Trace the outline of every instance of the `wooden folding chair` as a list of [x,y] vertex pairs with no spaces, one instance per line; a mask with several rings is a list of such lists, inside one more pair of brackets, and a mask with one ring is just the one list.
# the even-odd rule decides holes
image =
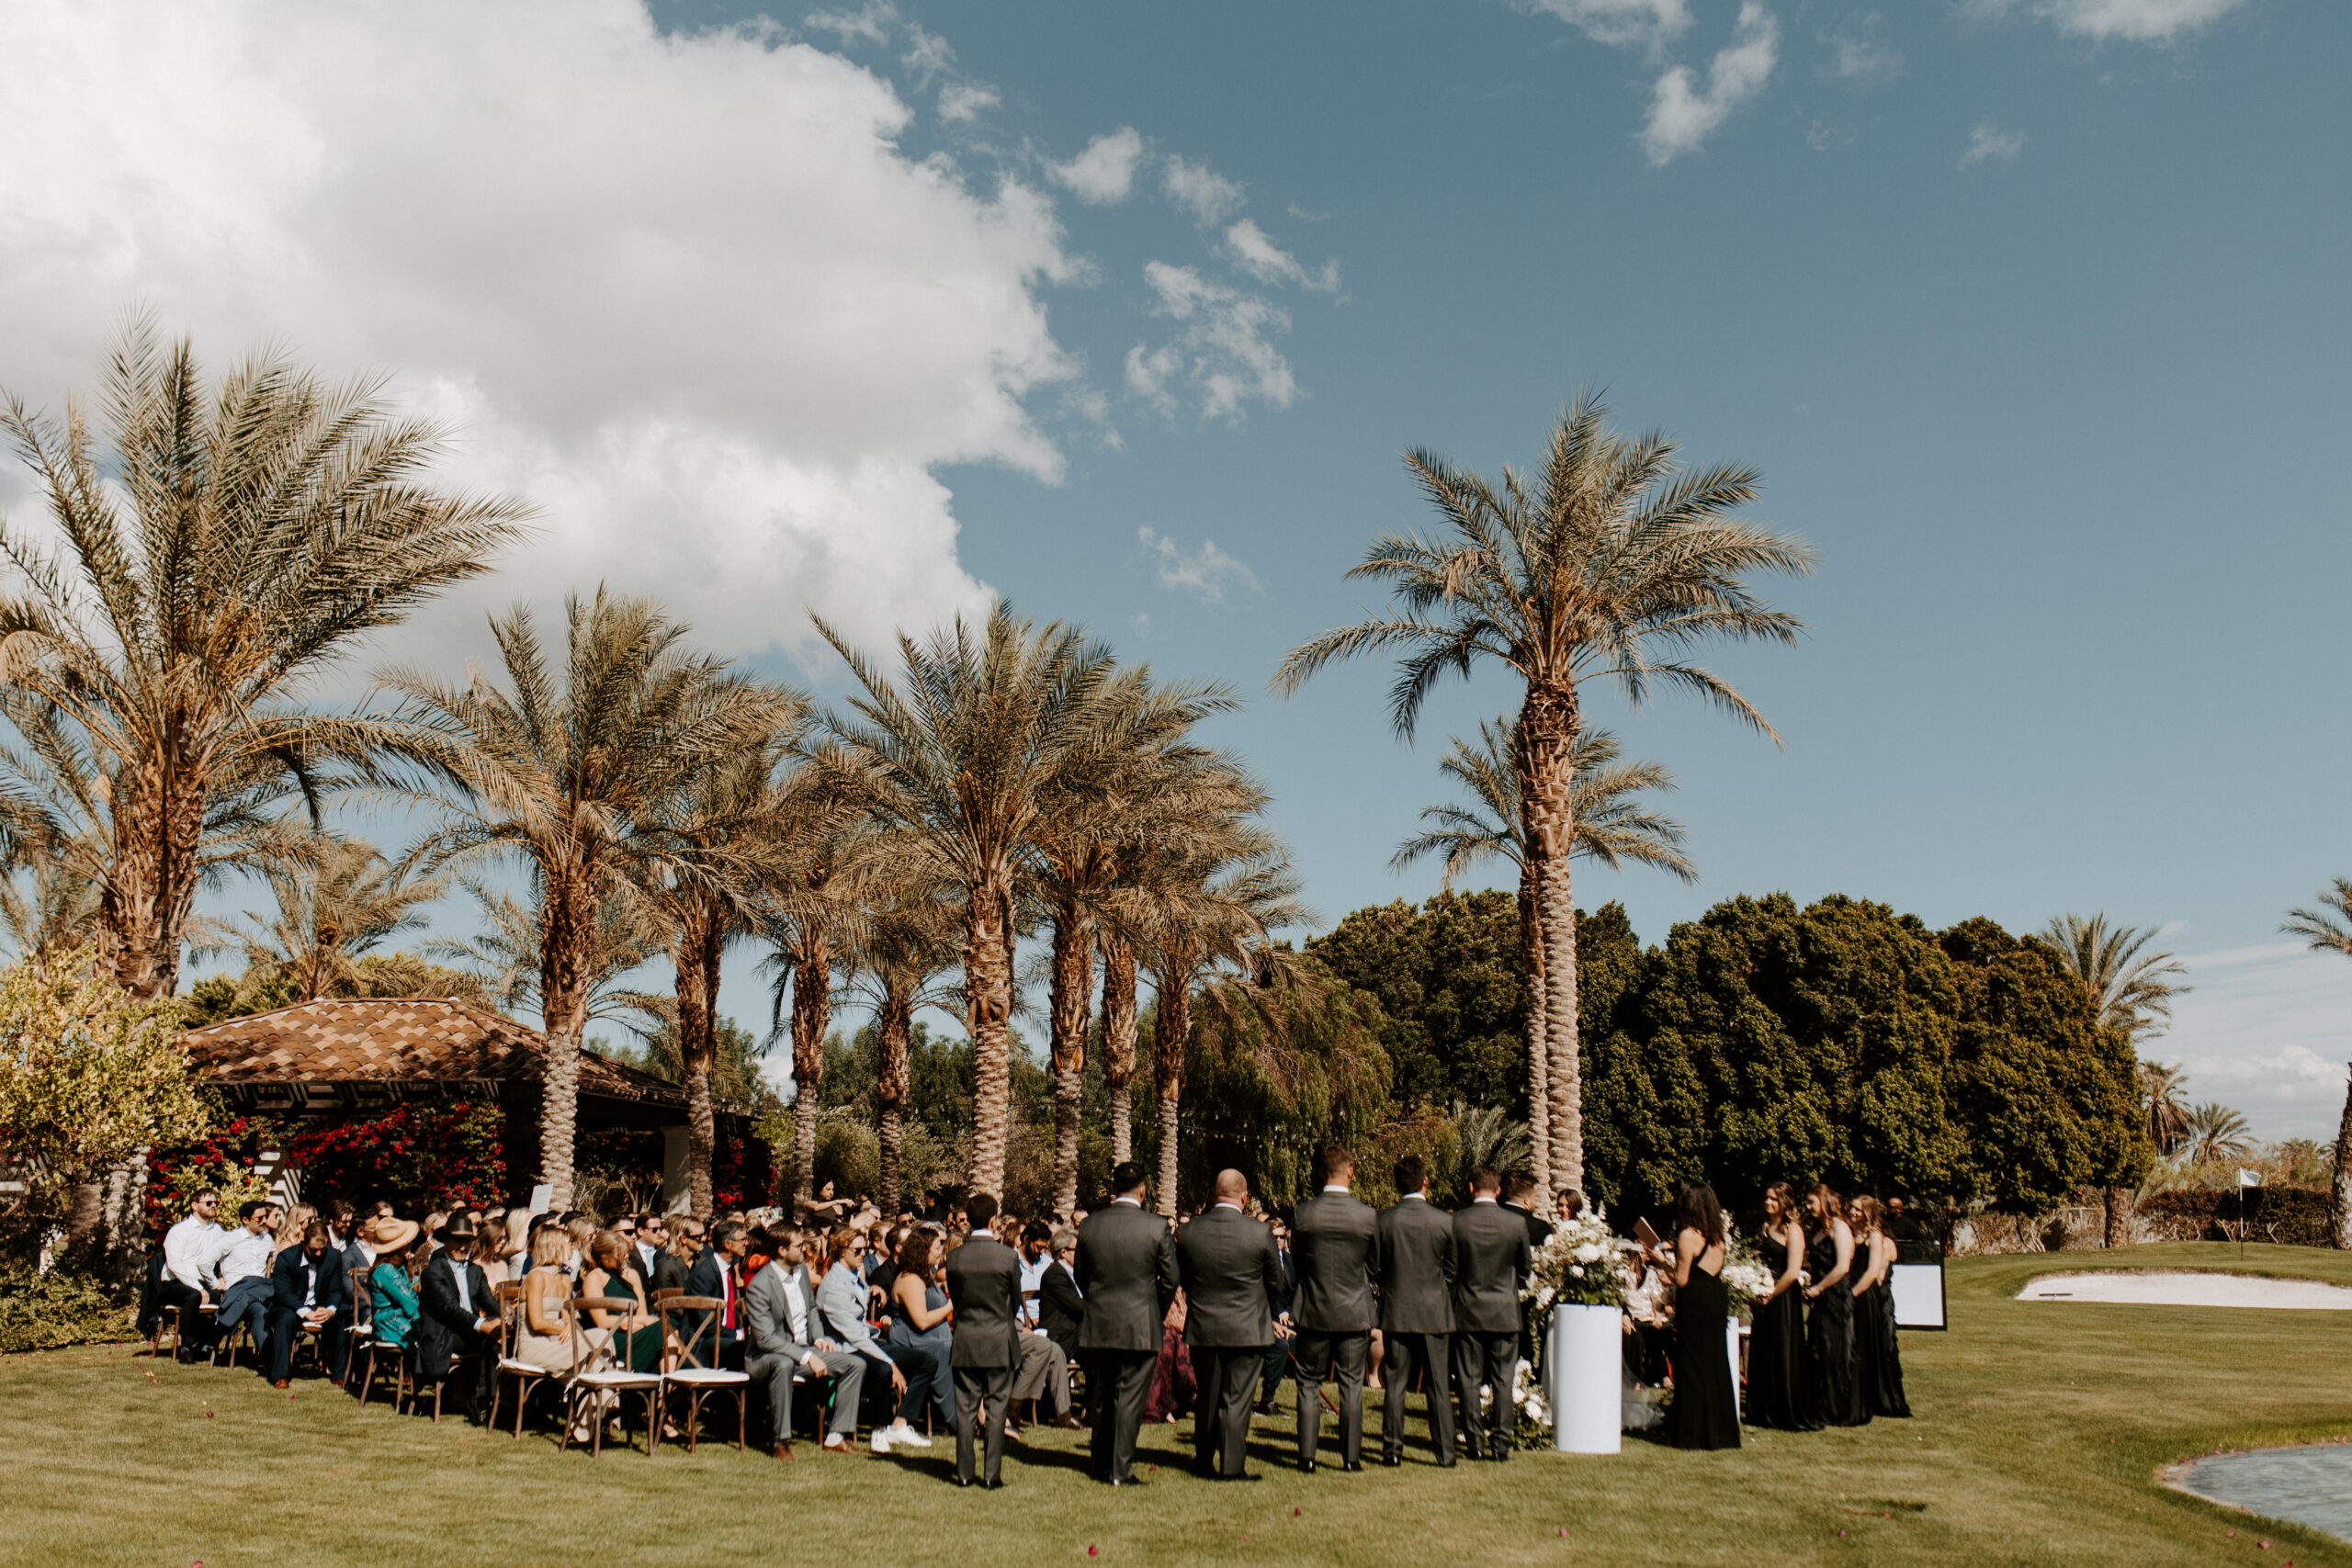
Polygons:
[[[696,1365],[706,1337],[711,1345],[710,1359],[717,1360],[718,1315],[725,1304],[721,1299],[679,1294],[660,1299],[658,1310],[662,1321],[664,1349],[664,1382],[687,1393],[690,1404],[684,1435],[689,1454],[695,1453],[700,1411],[704,1400],[715,1394],[731,1394],[738,1404],[740,1450],[747,1449],[749,1373],[713,1366]],[[673,1314],[699,1314],[699,1318],[690,1333],[682,1333],[672,1321]]]
[[560,1452],[568,1445],[572,1429],[579,1422],[583,1403],[592,1410],[591,1458],[600,1455],[605,1422],[598,1396],[607,1393],[619,1396],[639,1393],[645,1396],[647,1421],[646,1451],[650,1459],[658,1445],[664,1379],[660,1373],[638,1373],[625,1367],[593,1365],[597,1357],[610,1358],[610,1349],[599,1351],[586,1338],[589,1311],[627,1312],[640,1310],[641,1304],[633,1297],[580,1297],[570,1300],[568,1312],[574,1359],[572,1371],[565,1382],[567,1400]]
[[519,1439],[530,1393],[536,1387],[544,1384],[550,1375],[548,1370],[514,1357],[514,1348],[525,1308],[523,1303],[524,1282],[517,1280],[500,1282],[493,1287],[500,1303],[501,1328],[499,1353],[492,1409],[487,1423],[494,1428],[497,1409],[510,1378],[516,1386],[515,1411],[513,1436]]
[[345,1386],[347,1392],[352,1388],[357,1370],[359,1358],[369,1353],[370,1371],[373,1364],[373,1292],[365,1269],[355,1267],[348,1270],[349,1296],[352,1305],[352,1325],[346,1334]]

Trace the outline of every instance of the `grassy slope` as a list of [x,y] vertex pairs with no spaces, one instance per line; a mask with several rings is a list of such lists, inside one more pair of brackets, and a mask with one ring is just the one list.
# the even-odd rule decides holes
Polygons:
[[[1521,1453],[1510,1465],[1298,1476],[1279,1466],[1292,1438],[1287,1418],[1259,1423],[1254,1442],[1262,1484],[1216,1488],[1180,1473],[1177,1429],[1148,1432],[1158,1485],[1117,1495],[1083,1480],[1080,1441],[1044,1440],[1008,1462],[1008,1489],[985,1495],[946,1486],[947,1443],[915,1460],[821,1459],[805,1442],[793,1467],[724,1449],[585,1458],[528,1435],[520,1442],[365,1409],[315,1382],[276,1395],[249,1374],[158,1365],[116,1348],[0,1360],[0,1563],[494,1563],[758,1561],[784,1555],[905,1564],[1082,1562],[1219,1563],[1546,1562],[1613,1561],[1770,1565],[1815,1562],[2335,1563],[2352,1568],[2352,1549],[2288,1527],[2249,1521],[2154,1483],[2158,1465],[2213,1449],[2352,1436],[2352,1314],[2015,1303],[2008,1298],[2031,1274],[2106,1262],[2102,1254],[1960,1260],[1949,1275],[1953,1332],[1904,1337],[1915,1420],[1815,1435],[1753,1433],[1740,1453],[1688,1455],[1636,1441],[1615,1460]],[[2249,1247],[2245,1269],[2352,1282],[2352,1257]],[[2232,1247],[2171,1244],[2123,1255],[2135,1266],[2239,1268]]]

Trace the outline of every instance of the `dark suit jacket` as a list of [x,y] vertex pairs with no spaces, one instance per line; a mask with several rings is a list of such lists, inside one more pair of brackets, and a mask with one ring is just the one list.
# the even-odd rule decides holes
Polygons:
[[1296,1267],[1296,1292],[1291,1310],[1295,1326],[1307,1332],[1344,1333],[1370,1331],[1378,1320],[1374,1287],[1377,1273],[1378,1216],[1373,1209],[1348,1194],[1324,1193],[1297,1205],[1292,1223],[1292,1247]]
[[1261,1348],[1273,1341],[1272,1311],[1281,1282],[1281,1268],[1271,1227],[1234,1209],[1218,1204],[1186,1224],[1176,1237],[1181,1277],[1187,1296],[1186,1345],[1209,1348]]
[[657,1250],[651,1273],[648,1278],[648,1292],[669,1289],[687,1290],[690,1269],[686,1260],[665,1248]]
[[1080,1227],[1074,1280],[1084,1300],[1084,1315],[1078,1340],[1080,1348],[1156,1354],[1161,1343],[1161,1321],[1180,1285],[1180,1272],[1174,1237],[1164,1219],[1132,1203],[1114,1201],[1091,1213]]
[[1457,1270],[1454,1220],[1421,1197],[1411,1197],[1380,1213],[1378,1217],[1381,1312],[1380,1325],[1385,1334],[1451,1334],[1454,1328],[1453,1291]]
[[1521,1216],[1527,1224],[1531,1247],[1539,1248],[1550,1239],[1555,1228],[1553,1224],[1532,1212],[1517,1204],[1500,1204],[1506,1211]]
[[[298,1245],[281,1250],[273,1268],[273,1303],[277,1308],[301,1311],[306,1294],[311,1294],[315,1307],[335,1309],[348,1321],[351,1304],[347,1267],[341,1253],[330,1250],[313,1262],[304,1247]],[[313,1273],[316,1277],[314,1294],[311,1282]]]
[[1019,1356],[1017,1312],[1020,1293],[1020,1261],[1017,1252],[991,1236],[976,1233],[944,1257],[944,1285],[955,1309],[950,1354],[951,1367],[982,1369],[1017,1367]]
[[[447,1377],[456,1359],[482,1349],[484,1341],[473,1325],[477,1316],[497,1317],[499,1310],[496,1298],[481,1269],[470,1260],[459,1266],[444,1252],[428,1264],[420,1280],[421,1314],[413,1333],[419,1376],[434,1381]],[[457,1269],[466,1270],[467,1306],[460,1304],[457,1284]]]
[[[689,1296],[722,1299],[727,1295],[724,1274],[734,1263],[714,1247],[706,1247],[689,1269],[683,1286]],[[728,1348],[741,1338],[743,1314],[740,1292],[738,1297],[738,1328],[727,1329],[722,1319],[702,1334],[697,1359],[717,1366]],[[703,1311],[680,1313],[681,1332],[689,1338],[701,1325]]]
[[1522,1325],[1519,1291],[1529,1271],[1532,1252],[1525,1216],[1494,1203],[1473,1201],[1453,1214],[1455,1244],[1454,1314],[1457,1332],[1518,1333]]
[[1069,1269],[1057,1259],[1049,1262],[1042,1274],[1038,1293],[1039,1324],[1052,1342],[1069,1355],[1075,1355],[1087,1305]]

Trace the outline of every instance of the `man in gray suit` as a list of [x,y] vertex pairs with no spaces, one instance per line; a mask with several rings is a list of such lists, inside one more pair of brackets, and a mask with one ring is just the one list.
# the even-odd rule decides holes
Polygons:
[[1077,1344],[1088,1365],[1088,1398],[1092,1424],[1091,1467],[1095,1479],[1118,1486],[1146,1484],[1131,1471],[1165,1316],[1180,1283],[1174,1238],[1166,1222],[1142,1207],[1147,1179],[1140,1165],[1131,1161],[1119,1164],[1111,1173],[1112,1201],[1089,1215],[1079,1228],[1074,1279],[1084,1303]]
[[984,1408],[986,1422],[983,1484],[990,1490],[999,1487],[1014,1370],[1019,1362],[1020,1257],[994,1237],[989,1227],[998,1211],[995,1197],[981,1191],[964,1205],[972,1227],[964,1243],[945,1257],[944,1283],[955,1311],[950,1357],[955,1395],[957,1485],[969,1487],[974,1482],[974,1424]]
[[1214,1205],[1182,1227],[1176,1239],[1181,1276],[1187,1298],[1186,1343],[1191,1348],[1197,1382],[1195,1443],[1201,1474],[1220,1480],[1257,1480],[1244,1471],[1250,1405],[1266,1346],[1291,1332],[1271,1317],[1281,1284],[1280,1266],[1270,1227],[1246,1214],[1247,1181],[1239,1171],[1227,1168],[1217,1175]]
[[[1453,1292],[1455,1385],[1462,1400],[1464,1444],[1472,1459],[1509,1460],[1514,1421],[1511,1391],[1516,1366],[1521,1316],[1520,1292],[1532,1266],[1529,1231],[1524,1216],[1498,1205],[1501,1180],[1497,1171],[1482,1167],[1472,1173],[1473,1201],[1453,1215],[1455,1266]],[[1479,1391],[1482,1383],[1494,1392],[1492,1411],[1480,1411]]]
[[1298,1465],[1302,1473],[1315,1472],[1321,1418],[1321,1383],[1328,1376],[1338,1382],[1342,1467],[1347,1472],[1362,1472],[1363,1397],[1371,1332],[1378,1315],[1373,1289],[1377,1277],[1378,1218],[1374,1210],[1351,1196],[1352,1159],[1344,1151],[1330,1147],[1319,1154],[1320,1192],[1296,1207],[1291,1224],[1297,1283],[1291,1315],[1296,1336]]
[[1452,1293],[1456,1273],[1453,1219],[1426,1201],[1426,1165],[1419,1155],[1406,1155],[1396,1163],[1395,1179],[1400,1201],[1378,1214],[1380,1320],[1385,1349],[1385,1396],[1383,1433],[1383,1465],[1400,1466],[1408,1395],[1417,1371],[1426,1378],[1426,1409],[1438,1466],[1452,1467],[1456,1463],[1453,1419],[1449,1390],[1452,1371],[1448,1346],[1454,1325]]
[[772,1452],[778,1461],[791,1461],[791,1408],[796,1377],[837,1379],[831,1421],[821,1445],[828,1452],[852,1452],[866,1360],[821,1335],[817,1307],[817,1291],[807,1266],[801,1233],[788,1228],[776,1233],[777,1252],[743,1292],[742,1312],[752,1353],[744,1370],[765,1389],[772,1416]]

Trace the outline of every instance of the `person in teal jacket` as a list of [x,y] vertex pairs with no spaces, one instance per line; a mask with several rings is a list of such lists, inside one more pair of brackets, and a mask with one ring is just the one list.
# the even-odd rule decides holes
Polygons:
[[376,1260],[368,1277],[373,1303],[373,1338],[379,1345],[404,1348],[420,1313],[420,1303],[407,1269],[408,1257],[420,1233],[415,1222],[386,1218],[376,1222],[368,1237],[376,1253]]

